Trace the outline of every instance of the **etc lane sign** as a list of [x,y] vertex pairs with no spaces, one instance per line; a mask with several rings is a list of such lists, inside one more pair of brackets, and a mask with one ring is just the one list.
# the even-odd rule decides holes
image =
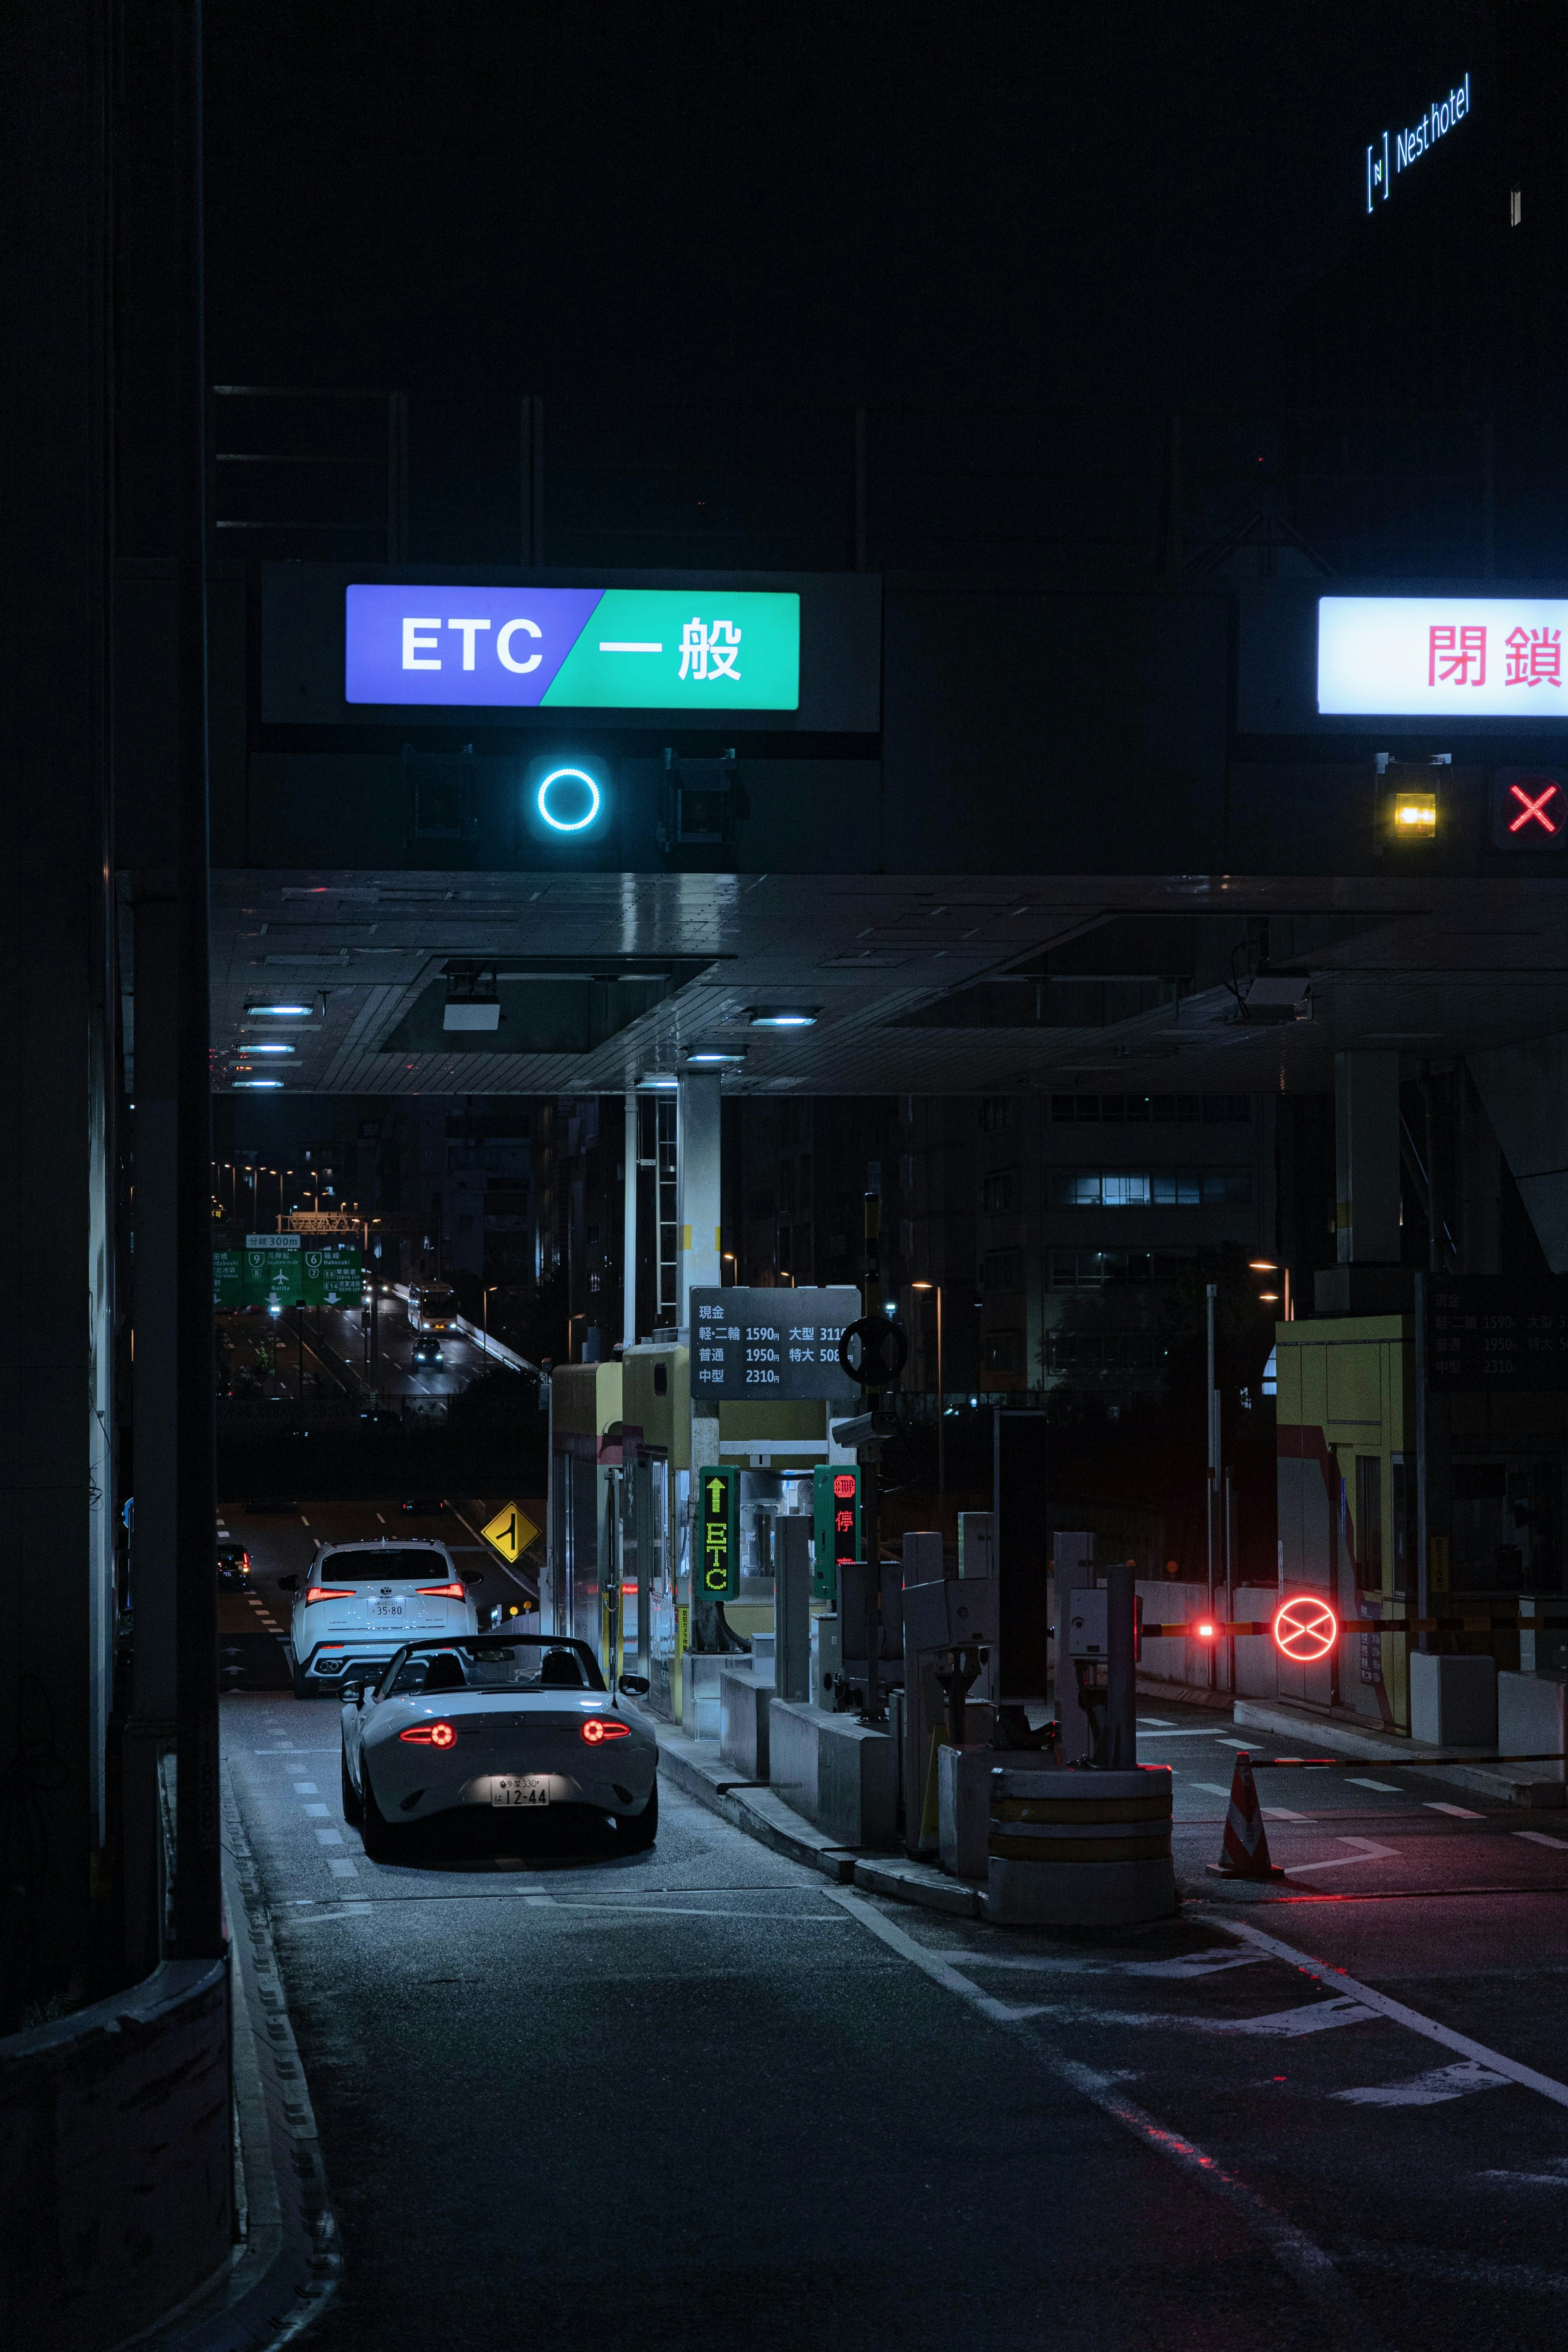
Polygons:
[[1322,596],[1318,603],[1317,708],[1320,714],[1552,721],[1568,717],[1563,652],[1568,599],[1452,595]]
[[352,583],[345,590],[344,701],[352,705],[501,708],[795,710],[800,699],[800,596],[794,592],[576,587],[512,588]]

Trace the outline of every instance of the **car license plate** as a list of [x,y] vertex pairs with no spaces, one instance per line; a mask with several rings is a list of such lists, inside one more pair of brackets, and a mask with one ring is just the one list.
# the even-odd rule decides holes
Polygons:
[[367,1607],[371,1620],[384,1620],[402,1621],[405,1614],[405,1604],[403,1598],[372,1597]]
[[497,1776],[492,1777],[490,1801],[493,1806],[546,1807],[550,1801],[549,1778],[542,1775]]

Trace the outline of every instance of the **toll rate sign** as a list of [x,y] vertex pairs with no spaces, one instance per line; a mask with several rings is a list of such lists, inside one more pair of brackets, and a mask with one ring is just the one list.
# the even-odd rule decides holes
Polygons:
[[700,1538],[697,1589],[707,1598],[716,1601],[735,1600],[739,1592],[739,1549],[738,1472],[731,1468],[704,1467],[700,1473],[699,1530]]
[[837,1568],[860,1559],[860,1473],[857,1466],[847,1465],[816,1465],[813,1471],[814,1533],[814,1596],[837,1602]]

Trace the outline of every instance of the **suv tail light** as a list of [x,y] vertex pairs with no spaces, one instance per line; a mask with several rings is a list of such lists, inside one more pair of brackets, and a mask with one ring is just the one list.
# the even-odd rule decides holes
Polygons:
[[311,1584],[308,1588],[304,1598],[307,1605],[332,1599],[352,1599],[357,1597],[353,1590],[349,1588],[329,1588]]
[[400,1740],[412,1744],[432,1746],[439,1749],[446,1749],[454,1746],[457,1735],[453,1726],[445,1720],[407,1727],[398,1734]]
[[584,1742],[593,1746],[629,1736],[630,1727],[624,1722],[603,1718],[587,1718],[580,1726],[580,1736]]
[[455,1580],[449,1583],[416,1588],[416,1593],[422,1596],[449,1598],[461,1601],[466,1598],[466,1588],[460,1580]]

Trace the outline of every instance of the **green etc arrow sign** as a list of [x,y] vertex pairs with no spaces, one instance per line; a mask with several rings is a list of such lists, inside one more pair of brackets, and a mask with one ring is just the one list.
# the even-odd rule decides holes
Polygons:
[[310,1306],[360,1302],[362,1293],[363,1255],[358,1246],[289,1234],[246,1235],[243,1246],[214,1249],[214,1305],[220,1309],[258,1307],[279,1312],[302,1301]]
[[738,1473],[733,1469],[706,1467],[700,1474],[700,1528],[701,1539],[698,1587],[703,1596],[713,1601],[735,1600],[739,1592]]

